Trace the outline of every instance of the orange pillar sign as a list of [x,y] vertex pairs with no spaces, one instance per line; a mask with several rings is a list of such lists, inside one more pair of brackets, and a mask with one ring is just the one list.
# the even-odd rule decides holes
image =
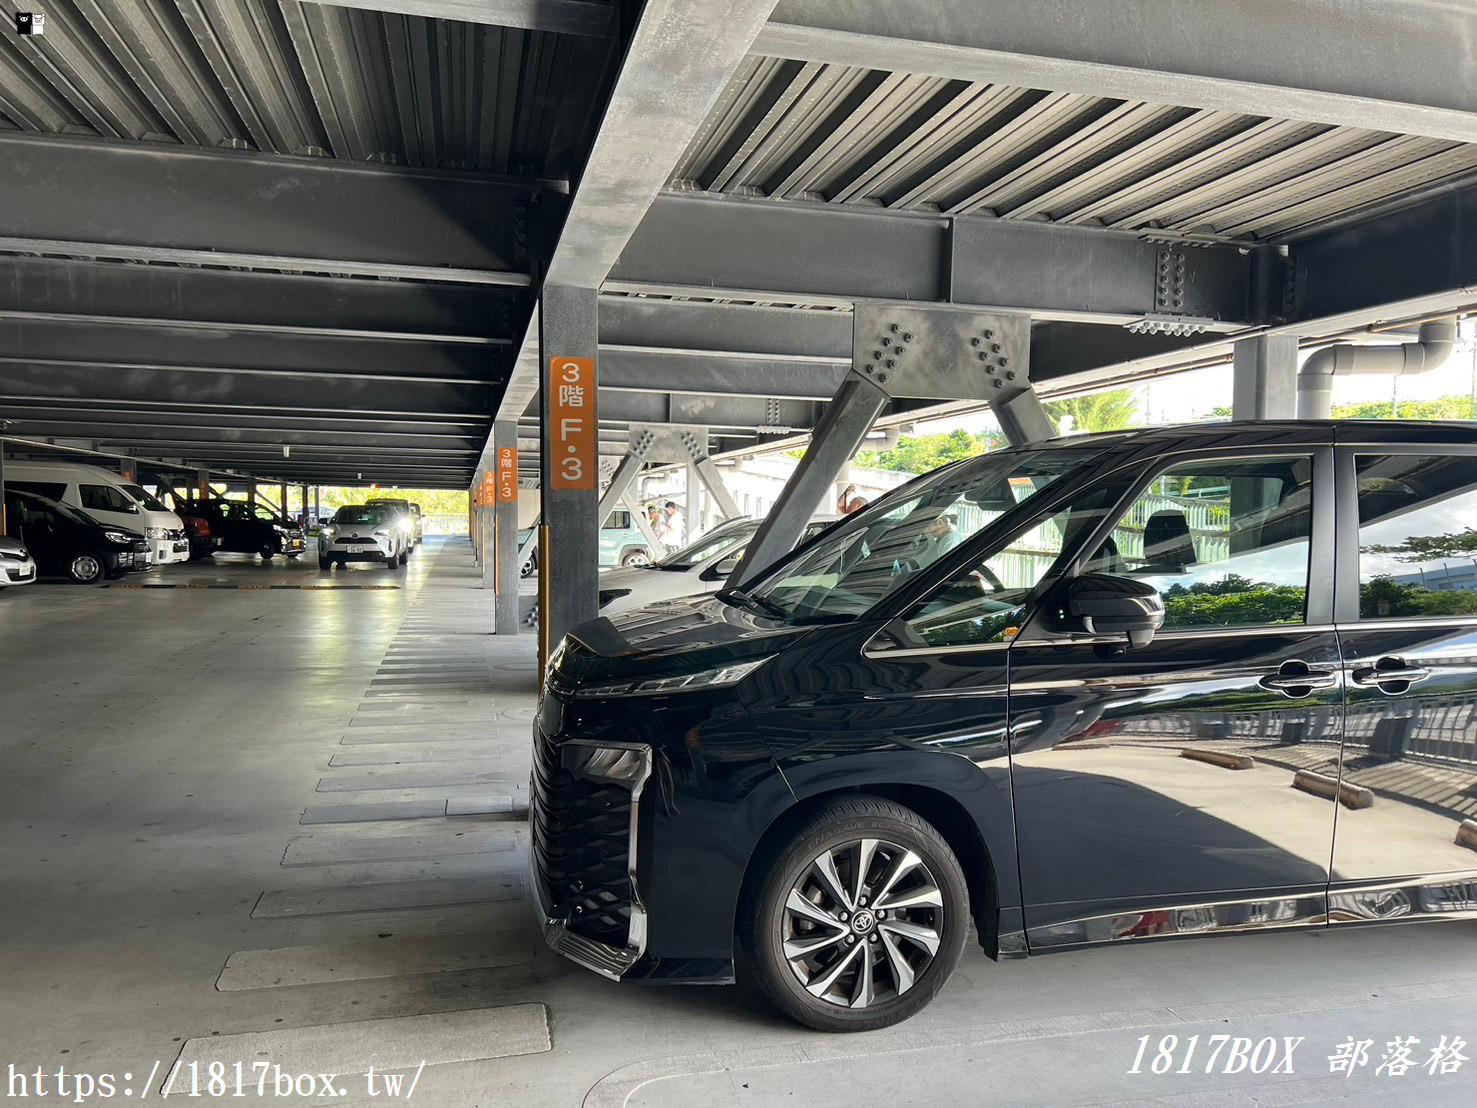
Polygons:
[[517,449],[510,447],[498,448],[496,459],[496,501],[500,503],[517,502],[518,488]]
[[553,455],[551,462],[553,490],[595,490],[598,472],[596,422],[594,415],[596,387],[594,358],[556,357],[550,359],[549,390],[548,405]]

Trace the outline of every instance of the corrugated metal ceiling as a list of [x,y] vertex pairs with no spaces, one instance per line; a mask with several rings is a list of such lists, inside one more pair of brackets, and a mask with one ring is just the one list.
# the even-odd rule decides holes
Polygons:
[[0,36],[0,130],[93,136],[116,141],[172,143],[518,176],[562,177],[570,173],[570,121],[585,118],[590,104],[567,101],[593,91],[577,76],[586,42],[560,35],[281,0],[50,0],[44,37]]
[[1279,242],[1366,208],[1477,170],[1477,145],[1358,129],[840,66],[752,56],[742,65],[672,175],[672,188],[964,214]]

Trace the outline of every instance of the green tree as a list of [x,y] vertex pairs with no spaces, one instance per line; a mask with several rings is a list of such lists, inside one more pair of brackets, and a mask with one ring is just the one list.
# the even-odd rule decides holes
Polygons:
[[857,464],[902,472],[923,473],[958,460],[975,456],[990,449],[998,449],[1006,443],[1003,437],[993,432],[972,433],[963,429],[957,429],[951,432],[899,438],[894,447],[874,454],[860,454],[854,459]]
[[1125,388],[1078,396],[1049,402],[1044,405],[1049,418],[1060,427],[1067,416],[1071,416],[1071,429],[1075,432],[1096,432],[1122,430],[1132,426],[1138,421],[1140,414],[1137,390]]
[[[1430,400],[1416,400],[1400,401],[1398,406],[1398,419],[1412,419],[1449,420],[1454,419],[1469,420],[1474,418],[1473,400],[1471,396],[1450,395]],[[1332,408],[1332,416],[1337,419],[1374,419],[1387,420],[1397,417],[1396,407],[1394,401],[1374,401],[1337,405]]]

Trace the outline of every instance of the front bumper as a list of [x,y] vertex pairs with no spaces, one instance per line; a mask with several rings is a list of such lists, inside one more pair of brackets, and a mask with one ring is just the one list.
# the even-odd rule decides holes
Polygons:
[[7,559],[0,562],[0,586],[31,584],[37,579],[37,568],[34,561],[28,558],[18,561]]
[[[622,980],[641,962],[646,950],[646,912],[640,895],[636,864],[641,796],[651,775],[652,749],[642,744],[598,743],[571,740],[556,747],[545,743],[535,722],[535,764],[530,791],[530,878],[543,938],[555,952],[611,980]],[[623,833],[607,818],[605,841],[610,850],[608,865],[600,867],[608,879],[587,890],[582,877],[572,882],[557,872],[557,860],[577,851],[587,855],[592,848],[586,825],[614,814],[608,795],[611,790],[627,790],[627,784],[601,780],[591,789],[581,791],[581,782],[557,764],[565,747],[614,747],[636,751],[641,758],[637,776],[628,786],[629,800]],[[626,915],[624,942],[611,926],[612,918]],[[591,808],[589,815],[579,811],[584,805]],[[623,845],[624,859],[617,857]]]
[[392,548],[390,539],[364,539],[344,540],[336,539],[331,543],[320,543],[319,552],[321,557],[333,560],[354,561],[386,561],[391,555]]

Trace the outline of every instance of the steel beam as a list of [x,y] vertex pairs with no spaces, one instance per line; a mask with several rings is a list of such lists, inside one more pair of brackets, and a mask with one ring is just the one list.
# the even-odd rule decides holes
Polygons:
[[463,415],[487,411],[493,395],[487,383],[430,381],[383,378],[343,378],[326,387],[324,378],[269,371],[196,372],[188,369],[144,367],[108,367],[58,363],[0,362],[0,404],[8,397],[69,401],[106,402],[120,401],[281,411],[288,410],[350,416],[376,413],[394,416],[413,413]]
[[311,0],[322,4],[457,21],[584,37],[604,37],[610,33],[614,8],[610,4],[580,0]]
[[514,290],[494,286],[398,281],[127,264],[48,257],[0,256],[0,306],[18,312],[101,319],[164,321],[175,327],[188,324],[263,329],[278,333],[399,335],[459,339],[493,338],[512,341]]
[[849,312],[606,295],[600,301],[600,338],[608,368],[610,352],[622,349],[639,350],[654,349],[677,355],[723,355],[748,358],[771,357],[783,361],[849,364],[851,344],[851,322]]
[[25,189],[9,189],[0,211],[0,247],[8,251],[169,261],[299,271],[498,283],[529,284],[519,229],[526,218],[527,186],[472,176],[351,165],[326,159],[284,158],[240,152],[218,153],[149,144],[107,144],[69,139],[0,137],[0,160],[11,180],[27,182]]
[[[1427,299],[1429,315],[1445,314],[1444,306],[1465,307],[1477,299],[1477,188],[1456,190],[1297,242],[1292,247],[1294,278],[1292,324],[1349,314],[1366,323],[1381,316],[1380,309]],[[1387,318],[1401,318],[1398,307]]]
[[820,400],[833,396],[849,364],[849,357],[806,360],[762,358],[728,354],[608,346],[601,343],[601,362],[604,372],[601,384],[602,390],[636,392],[662,391],[718,397],[733,397]]
[[602,523],[633,486],[645,464],[645,457],[633,451],[622,457],[598,503],[597,516]]
[[488,382],[501,376],[502,349],[491,345],[302,332],[291,334],[223,327],[183,328],[164,323],[127,323],[69,318],[13,317],[0,308],[0,361],[45,364],[85,364],[119,370],[169,368],[212,373],[257,371],[302,377],[307,376]]
[[1228,329],[1269,318],[1271,306],[1256,302],[1253,259],[1272,248],[1212,245],[1192,248],[1150,241],[1136,234],[1103,229],[797,202],[788,204],[668,192],[654,203],[605,283],[607,291],[660,293],[746,300],[810,302],[847,305],[859,299],[901,300],[1030,312],[1036,318],[1126,323],[1155,319],[1195,328]]
[[1006,0],[931,0],[927,5],[859,4],[847,0],[783,0],[753,47],[753,53],[802,61],[908,73],[1430,136],[1464,142],[1477,142],[1477,85],[1452,75],[1471,73],[1470,43],[1477,38],[1477,7],[1423,1],[1413,4],[1339,3],[1331,9],[1326,0],[1290,0],[1188,5],[1178,0],[1045,0],[1025,6]]
[[[775,0],[730,0],[723,4],[694,4],[687,0],[646,0],[621,66],[544,279],[555,285],[599,289],[682,154],[722,92],[773,8]],[[526,337],[497,417],[514,420],[526,410],[540,368],[528,358],[529,341]]]
[[887,395],[879,386],[856,375],[849,375],[827,407],[804,454],[771,511],[748,546],[745,555],[728,580],[728,587],[740,587],[755,571],[763,569],[789,552],[803,534],[806,524],[831,493],[835,476],[850,461],[886,405]]

